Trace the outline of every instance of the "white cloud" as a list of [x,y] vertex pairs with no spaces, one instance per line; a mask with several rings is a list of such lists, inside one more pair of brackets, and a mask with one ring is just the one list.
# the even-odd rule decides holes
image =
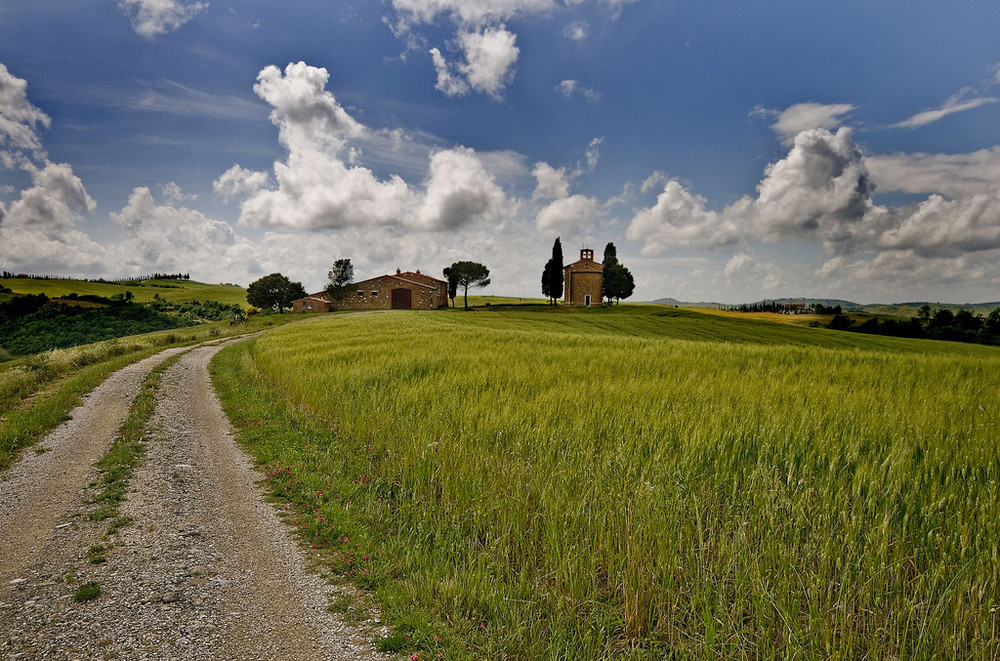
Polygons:
[[801,103],[790,106],[782,111],[772,110],[761,107],[755,108],[751,114],[766,117],[774,117],[778,119],[770,126],[778,136],[784,146],[791,146],[796,136],[805,131],[818,128],[827,129],[835,129],[842,126],[846,115],[854,111],[858,107],[851,104],[834,104]]
[[535,177],[537,184],[532,197],[537,199],[539,198],[560,199],[568,197],[570,183],[565,167],[557,169],[544,162],[537,162],[531,174]]
[[545,12],[558,7],[553,0],[392,0],[392,6],[398,13],[405,29],[409,24],[433,23],[439,16],[446,15],[456,24],[475,27],[490,23],[502,22],[514,17]]
[[1000,193],[995,192],[991,194],[979,194],[959,200],[948,200],[939,195],[934,195],[914,206],[885,212],[872,221],[877,232],[873,240],[876,247],[895,251],[904,250],[926,257],[957,257],[967,253],[978,252],[1000,248]]
[[96,208],[96,202],[90,197],[79,178],[74,174],[70,165],[47,162],[42,169],[28,163],[24,168],[31,176],[33,186],[21,192],[20,198],[11,204],[3,219],[3,224],[8,227],[37,228],[47,232],[67,229],[72,227],[80,220],[80,214],[91,212]]
[[144,38],[151,39],[158,35],[166,33],[177,29],[189,21],[198,13],[208,7],[208,3],[199,2],[185,3],[178,0],[120,0],[119,5],[120,10],[128,17],[135,32]]
[[[434,23],[443,18],[449,22],[455,31],[453,44],[462,54],[461,61],[451,63],[437,46],[428,49],[437,77],[435,88],[449,96],[463,96],[471,91],[485,93],[496,99],[502,99],[506,88],[515,77],[514,67],[520,52],[515,44],[517,36],[505,28],[506,21],[550,13],[570,5],[580,4],[583,0],[474,0],[390,0],[394,16],[383,19],[396,37],[406,42],[408,51],[423,43],[423,39],[414,36],[413,30],[421,25]],[[564,33],[567,38],[579,40],[586,38],[588,31],[587,23],[577,22],[566,28]],[[598,0],[616,18],[623,6],[637,0]]]
[[505,195],[485,168],[472,149],[460,147],[435,153],[431,158],[425,196],[416,218],[416,226],[421,228],[450,230],[479,221],[493,219],[501,212],[506,201]]
[[214,193],[227,201],[236,197],[253,194],[266,186],[269,180],[267,172],[259,172],[245,169],[236,163],[212,184]]
[[497,100],[502,99],[506,87],[514,78],[514,70],[520,51],[516,44],[516,35],[509,32],[503,24],[478,31],[463,32],[458,35],[457,42],[462,52],[464,60],[456,63],[448,63],[437,47],[430,50],[437,75],[436,89],[450,96],[460,96],[471,90],[485,93]]
[[569,79],[561,81],[556,87],[556,90],[562,94],[565,98],[571,98],[576,95],[582,96],[588,102],[592,104],[600,102],[602,98],[600,92],[588,87],[582,85],[576,80]]
[[597,199],[581,195],[575,195],[561,199],[557,199],[541,210],[536,217],[536,227],[543,232],[563,234],[573,232],[579,234],[587,232],[592,224],[593,219],[599,205]]
[[586,149],[585,155],[587,166],[590,170],[594,169],[598,163],[600,156],[600,146],[604,143],[604,138],[593,138]]
[[50,118],[42,111],[28,101],[26,91],[28,82],[11,74],[4,63],[0,63],[0,153],[7,154],[7,167],[13,167],[13,155],[5,150],[40,152],[42,147],[40,138],[37,130],[39,125],[48,128],[51,124]]
[[764,179],[757,186],[758,195],[751,208],[754,228],[763,237],[773,240],[780,240],[794,237],[820,239],[829,247],[850,245],[857,227],[871,208],[873,187],[861,152],[854,142],[851,129],[842,128],[834,134],[824,129],[814,129],[799,133],[787,157],[766,167]]
[[653,207],[637,211],[626,232],[627,239],[643,242],[642,255],[662,254],[675,249],[690,247],[711,249],[734,244],[740,240],[740,231],[735,223],[721,214],[707,209],[705,199],[688,191],[677,180],[668,180]]
[[462,96],[469,92],[469,85],[463,78],[458,75],[452,73],[451,68],[438,48],[432,48],[429,52],[431,54],[437,77],[435,88],[448,96]]
[[727,262],[723,270],[723,276],[730,285],[741,289],[754,288],[766,290],[773,290],[781,284],[781,279],[777,269],[773,264],[761,262],[756,256],[746,253],[737,253]]
[[110,218],[125,230],[125,240],[112,247],[119,261],[118,267],[128,273],[156,271],[181,271],[215,275],[219,280],[232,281],[238,279],[230,274],[234,271],[239,274],[259,270],[259,259],[251,243],[238,235],[228,223],[209,219],[199,211],[156,204],[148,188],[138,187],[133,190],[125,207],[119,213],[110,213]]
[[893,125],[896,128],[915,128],[932,123],[952,114],[977,108],[987,104],[995,103],[998,99],[991,97],[962,98],[967,94],[969,90],[965,90],[948,98],[939,108],[926,110],[916,114],[905,120]]
[[161,186],[161,193],[165,199],[178,203],[191,202],[196,201],[199,195],[195,194],[186,194],[179,185],[172,181],[171,181]]
[[[395,229],[444,230],[495,218],[505,206],[506,198],[492,171],[524,173],[520,159],[504,153],[481,155],[465,147],[440,149],[429,154],[423,190],[412,188],[397,174],[382,180],[360,163],[362,153],[348,142],[374,135],[384,142],[384,135],[371,132],[347,114],[325,88],[328,77],[326,71],[300,63],[287,66],[283,76],[277,67],[265,67],[254,90],[274,107],[270,120],[279,126],[279,139],[289,152],[286,161],[274,163],[275,189],[258,189],[241,206],[240,222],[249,225],[304,229],[390,226]],[[236,192],[263,183],[260,174],[238,169],[231,169],[215,183],[217,192]],[[402,138],[397,135],[394,142],[402,144]]]
[[273,107],[270,118],[279,129],[281,142],[288,147],[300,147],[308,145],[340,151],[347,138],[362,136],[365,132],[364,127],[347,113],[331,93],[325,90],[330,75],[325,68],[313,67],[301,62],[286,65],[284,73],[275,65],[266,66],[259,74],[253,89],[258,96]]
[[899,153],[884,155],[866,156],[866,163],[879,192],[901,191],[908,193],[938,193],[955,198],[1000,190],[1000,146],[964,154]]
[[[368,168],[350,165],[343,159],[350,155],[346,147],[348,140],[365,136],[366,129],[345,111],[325,88],[329,76],[327,70],[300,63],[287,65],[283,74],[277,66],[268,66],[260,72],[254,91],[272,106],[271,121],[279,127],[279,140],[288,151],[287,161],[273,164],[277,190],[259,190],[244,202],[241,209],[240,222],[247,225],[292,227],[302,229],[346,227],[352,225],[386,224],[403,221],[413,203],[412,196],[406,183],[398,175],[381,182]],[[245,176],[240,185],[247,185]]]
[[575,41],[585,41],[589,35],[589,25],[584,21],[577,21],[566,26],[563,33],[565,38]]

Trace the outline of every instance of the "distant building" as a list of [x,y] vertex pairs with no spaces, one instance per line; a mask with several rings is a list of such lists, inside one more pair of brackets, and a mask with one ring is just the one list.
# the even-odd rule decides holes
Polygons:
[[592,307],[600,307],[602,303],[603,268],[602,264],[594,261],[593,249],[582,249],[579,260],[565,266],[564,287],[564,304]]
[[[336,306],[338,310],[434,309],[448,305],[447,282],[424,274],[418,270],[414,272],[403,272],[398,268],[396,273],[380,276],[351,284],[347,294]],[[333,307],[329,296],[324,290],[292,302],[292,312],[329,312]]]

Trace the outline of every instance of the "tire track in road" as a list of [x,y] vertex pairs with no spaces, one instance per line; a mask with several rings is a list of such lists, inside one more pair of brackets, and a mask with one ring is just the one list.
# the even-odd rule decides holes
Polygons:
[[0,476],[0,602],[4,601],[11,581],[19,579],[25,570],[50,551],[55,539],[57,527],[71,522],[81,490],[86,486],[86,477],[92,466],[108,449],[148,373],[164,359],[184,349],[171,348],[117,371],[85,397],[83,402],[71,412],[71,419],[59,426],[35,446],[37,451],[26,450],[18,462]]
[[[260,475],[237,444],[211,384],[207,366],[221,345],[200,345],[180,357],[162,375],[143,464],[132,474],[130,495],[121,510],[133,523],[119,532],[105,564],[88,565],[84,551],[98,533],[86,524],[57,531],[66,548],[47,549],[46,556],[31,566],[31,580],[9,591],[8,603],[0,603],[0,631],[10,631],[8,642],[0,641],[0,658],[55,659],[100,658],[145,659],[276,659],[331,660],[384,659],[371,644],[377,632],[348,624],[326,610],[332,588],[317,574],[308,572],[306,555],[260,490]],[[77,604],[70,598],[78,583],[93,580],[101,585],[101,597]],[[72,585],[58,578],[73,575]]]

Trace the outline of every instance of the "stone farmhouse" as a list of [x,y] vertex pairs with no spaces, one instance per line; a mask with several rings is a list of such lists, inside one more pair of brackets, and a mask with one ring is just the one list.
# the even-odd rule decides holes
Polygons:
[[[434,309],[448,305],[447,282],[421,273],[418,269],[414,272],[403,272],[398,268],[395,274],[389,274],[350,284],[348,293],[337,305],[338,310]],[[292,301],[292,312],[331,312],[332,304],[328,294],[323,291]]]
[[564,304],[591,307],[602,307],[603,264],[594,261],[593,249],[582,249],[579,260],[566,266],[564,270]]

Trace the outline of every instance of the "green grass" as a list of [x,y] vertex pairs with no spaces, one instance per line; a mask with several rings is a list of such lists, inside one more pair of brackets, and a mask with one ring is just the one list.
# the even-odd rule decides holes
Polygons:
[[226,409],[303,538],[327,553],[332,572],[371,591],[395,630],[384,648],[447,658],[660,658],[870,659],[995,658],[998,651],[1000,471],[994,424],[1000,415],[1000,351],[985,347],[861,336],[649,306],[579,311],[540,308],[468,313],[407,313],[335,318],[289,326],[221,352],[212,367]]
[[178,302],[197,300],[202,301],[214,301],[248,307],[245,289],[235,285],[215,284],[202,283],[188,280],[147,280],[140,283],[114,284],[67,279],[44,280],[25,278],[0,278],[0,285],[9,288],[16,294],[45,294],[50,298],[61,297],[71,293],[82,295],[96,295],[109,298],[114,295],[131,291],[137,301],[151,301],[156,294],[167,301]]
[[94,581],[82,584],[75,592],[73,596],[73,600],[78,603],[89,601],[98,597],[101,593],[101,589],[99,583]]
[[203,341],[256,331],[294,320],[291,315],[266,315],[252,318],[247,324],[234,326],[221,322],[112,340],[25,357],[0,364],[0,472],[10,467],[24,448],[31,446],[66,419],[71,410],[81,402],[82,396],[95,388],[113,372],[171,346],[183,346]]

